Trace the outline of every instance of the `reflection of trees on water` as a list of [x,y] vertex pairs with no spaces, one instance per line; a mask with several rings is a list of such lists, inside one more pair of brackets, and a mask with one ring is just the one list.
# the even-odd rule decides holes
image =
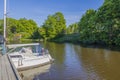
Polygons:
[[82,47],[79,45],[75,45],[67,43],[68,44],[62,44],[50,43],[46,43],[46,47],[49,51],[52,56],[55,60],[54,64],[51,66],[49,72],[45,73],[42,74],[37,77],[42,80],[46,79],[57,80],[59,79],[62,80],[68,79],[69,80],[68,78],[73,78],[70,80],[119,80],[119,76],[120,72],[119,68],[120,66],[119,62],[120,60],[120,52],[110,51],[104,49],[92,48],[88,48]]
[[86,70],[90,78],[91,77],[95,78],[98,77],[100,79],[116,80],[120,79],[119,78],[119,74],[120,74],[119,70],[120,64],[119,65],[120,57],[120,52],[110,51],[102,49],[94,48],[87,48],[79,47],[75,46],[74,48],[76,52],[79,57],[80,61],[81,61],[83,66]]
[[54,59],[53,65],[51,67],[49,72],[45,74],[41,75],[38,75],[42,77],[38,77],[42,80],[47,79],[55,80],[59,80],[57,79],[64,80],[62,79],[64,75],[64,73],[63,75],[65,64],[64,66],[65,56],[65,44],[63,44],[51,43],[47,42],[46,45],[46,47],[49,51],[51,55]]
[[47,41],[46,46],[46,47],[49,51],[49,52],[53,58],[54,58],[56,63],[58,63],[63,64],[65,57],[65,45],[63,44],[49,43]]

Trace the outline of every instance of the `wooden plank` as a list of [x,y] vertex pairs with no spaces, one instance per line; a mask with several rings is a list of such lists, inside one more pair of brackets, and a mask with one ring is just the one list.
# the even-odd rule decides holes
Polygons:
[[4,59],[4,56],[2,56],[2,80],[9,80],[7,76],[8,76],[6,71],[6,67]]
[[9,80],[16,80],[16,78],[12,69],[9,62],[7,55],[5,57],[6,64],[6,68],[8,75]]
[[[6,70],[6,75],[8,76],[5,76],[9,78],[7,79],[10,79],[9,72],[8,68],[7,70],[8,65],[8,61],[5,55],[4,54],[4,58],[3,58]],[[10,66],[9,69],[11,69]]]
[[13,66],[15,65],[11,65],[11,62],[8,56],[6,55],[2,55],[4,56],[0,57],[0,80],[22,80],[15,67]]
[[2,75],[1,77],[2,73],[2,67],[1,60],[1,56],[0,59],[0,80],[2,80]]
[[9,55],[7,55],[7,57],[11,66],[15,76],[16,76],[16,80],[22,80],[16,68],[15,67],[15,66],[12,61]]

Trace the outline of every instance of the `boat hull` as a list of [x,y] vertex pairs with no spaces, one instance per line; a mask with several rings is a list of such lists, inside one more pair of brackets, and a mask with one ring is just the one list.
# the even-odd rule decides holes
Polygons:
[[22,59],[13,59],[12,57],[12,60],[14,64],[18,71],[21,71],[29,69],[34,68],[48,64],[52,63],[54,61],[48,53],[47,55],[39,56],[34,57],[36,56],[32,57],[27,58],[29,57]]

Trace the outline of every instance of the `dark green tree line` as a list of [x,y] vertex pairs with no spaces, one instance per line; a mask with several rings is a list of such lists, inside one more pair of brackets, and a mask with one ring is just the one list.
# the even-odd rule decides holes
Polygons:
[[80,40],[81,42],[90,43],[102,43],[107,44],[120,45],[120,13],[119,15],[120,11],[120,0],[105,0],[102,6],[97,10],[93,10],[91,9],[86,11],[86,12],[82,17],[79,22]]

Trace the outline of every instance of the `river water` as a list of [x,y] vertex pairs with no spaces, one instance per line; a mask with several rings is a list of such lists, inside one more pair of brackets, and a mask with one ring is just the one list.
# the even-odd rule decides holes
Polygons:
[[28,78],[25,80],[120,80],[120,52],[114,50],[114,51],[107,49],[97,48],[87,47],[83,47],[79,45],[76,45],[68,43],[61,44],[53,43],[45,43],[47,44],[43,44],[49,51],[51,55],[55,60],[52,64],[41,67],[37,69],[37,67],[35,71],[38,74],[35,74],[34,71],[28,71],[26,74],[30,73],[34,73],[33,76],[33,77],[30,78],[31,75],[27,76]]

